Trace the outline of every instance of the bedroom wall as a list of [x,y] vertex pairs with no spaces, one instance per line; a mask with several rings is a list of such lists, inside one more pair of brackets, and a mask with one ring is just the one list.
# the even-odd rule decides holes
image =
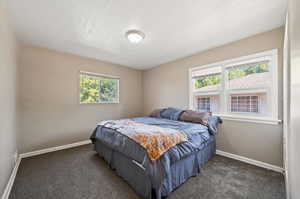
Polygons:
[[13,169],[15,163],[14,160],[14,156],[17,149],[16,138],[16,123],[17,119],[16,114],[17,109],[16,102],[16,81],[17,49],[17,45],[14,33],[10,27],[9,20],[7,15],[6,0],[0,0],[0,197],[1,197]]
[[290,189],[290,195],[291,199],[296,199],[300,198],[300,174],[299,170],[300,158],[299,151],[300,153],[300,135],[299,131],[300,127],[300,79],[299,77],[300,71],[300,15],[299,10],[300,2],[297,0],[289,0],[289,18],[290,58],[290,69],[291,75],[290,82],[290,116],[289,114],[290,121],[288,131],[288,161],[288,185]]
[[[91,59],[85,58],[27,45],[22,45],[20,48],[19,82],[20,92],[19,96],[20,114],[20,140],[19,148],[20,152],[28,152],[45,148],[62,145],[89,139],[93,129],[99,121],[106,119],[114,119],[138,116],[142,115],[142,72],[137,70]],[[116,76],[120,76],[120,104],[79,104],[79,70]]]
[[[149,114],[152,109],[171,106],[181,108],[188,108],[189,104],[188,81],[188,68],[190,67],[203,65],[233,58],[260,52],[276,48],[279,49],[279,105],[279,115],[282,120],[282,56],[283,48],[284,28],[281,27],[274,30],[260,34],[238,41],[208,50],[189,57],[165,64],[159,66],[143,72],[144,114]],[[243,156],[268,163],[282,167],[283,166],[282,147],[282,125],[276,125],[260,124],[225,120],[221,127],[220,132],[217,136],[217,149],[227,152]]]

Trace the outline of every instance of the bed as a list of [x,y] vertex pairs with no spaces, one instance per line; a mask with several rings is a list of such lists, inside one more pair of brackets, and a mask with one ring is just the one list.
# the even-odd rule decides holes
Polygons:
[[[167,196],[175,189],[186,181],[187,179],[200,173],[201,167],[215,155],[216,149],[215,135],[217,131],[217,126],[221,121],[218,117],[212,116],[208,118],[207,126],[197,123],[178,121],[178,117],[174,118],[139,117],[122,120],[116,120],[104,121],[98,124],[91,137],[92,142],[95,150],[108,164],[120,176],[141,196],[148,199],[156,198],[159,199]],[[165,148],[159,153],[154,150],[149,150],[136,140],[131,138],[131,134],[125,134],[121,132],[123,127],[127,132],[132,130],[127,128],[132,123],[140,127],[148,129],[154,128],[154,131],[163,130],[170,130],[170,133],[174,135],[174,132],[179,132],[185,137],[178,137],[174,140],[183,139],[187,139],[174,144],[170,144],[169,148]]]

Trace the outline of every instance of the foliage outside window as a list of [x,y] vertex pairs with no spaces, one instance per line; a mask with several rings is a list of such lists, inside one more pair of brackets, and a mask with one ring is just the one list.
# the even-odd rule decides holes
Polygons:
[[216,85],[219,85],[221,82],[221,78],[220,74],[216,74],[218,75],[210,75],[202,77],[197,78],[195,82],[195,87],[196,89],[200,89],[204,87]]
[[269,72],[268,64],[265,62],[261,63],[255,63],[243,65],[239,67],[234,67],[230,69],[229,70],[229,77],[228,75],[229,80],[232,80],[240,78],[257,73],[260,73]]
[[203,111],[211,111],[214,113],[221,115],[234,116],[234,115],[255,117],[272,118],[272,120],[278,120],[277,76],[277,50],[268,51],[243,57],[216,63],[200,67],[195,67],[190,69],[191,84],[190,93],[190,108]]
[[107,76],[83,72],[81,72],[80,75],[80,103],[118,103],[119,101],[119,79],[117,78],[105,77]]

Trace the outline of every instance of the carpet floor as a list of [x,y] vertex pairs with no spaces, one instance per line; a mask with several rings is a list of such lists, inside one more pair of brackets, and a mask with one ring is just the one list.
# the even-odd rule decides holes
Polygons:
[[[140,198],[129,185],[112,170],[107,165],[93,150],[91,145],[88,145],[74,148],[41,155],[29,158],[23,159],[21,163],[10,195],[9,199],[136,199]],[[199,175],[190,179],[171,194],[167,199],[261,199],[285,199],[285,192],[284,179],[282,174],[264,169],[217,155],[206,164]]]

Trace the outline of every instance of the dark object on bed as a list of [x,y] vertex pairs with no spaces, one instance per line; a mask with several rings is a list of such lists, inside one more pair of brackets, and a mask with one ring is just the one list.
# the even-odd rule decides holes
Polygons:
[[[188,140],[180,143],[174,146],[167,151],[158,159],[154,161],[150,160],[144,148],[133,140],[117,131],[117,130],[98,125],[91,137],[91,139],[95,146],[95,150],[105,159],[111,168],[115,169],[117,173],[125,179],[136,191],[140,195],[147,199],[155,198],[159,199],[164,196],[168,196],[173,190],[186,181],[189,177],[197,175],[200,171],[201,167],[215,154],[215,137],[209,126],[217,128],[219,121],[217,116],[207,122],[216,123],[205,126],[198,123],[185,122],[161,118],[147,117],[141,118],[132,118],[131,120],[148,125],[153,125],[165,128],[170,128],[182,132],[187,136]],[[165,116],[171,113],[171,118],[178,116],[178,111],[174,110],[170,111]]]
[[185,110],[181,115],[179,119],[181,121],[197,123],[199,123],[203,125],[208,126],[208,118],[212,116],[211,112],[201,112],[190,110]]

